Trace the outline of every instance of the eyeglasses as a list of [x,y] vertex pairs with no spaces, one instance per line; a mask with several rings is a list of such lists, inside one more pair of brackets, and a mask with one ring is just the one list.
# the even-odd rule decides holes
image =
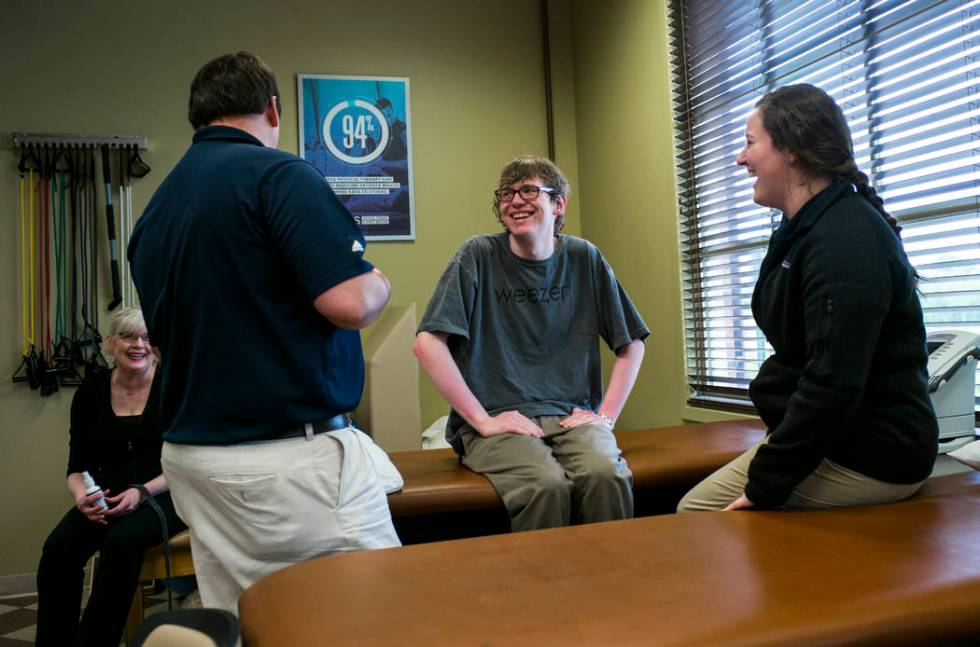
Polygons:
[[520,194],[521,198],[527,201],[531,201],[537,198],[540,192],[544,192],[550,195],[555,194],[556,190],[553,188],[527,184],[522,186],[517,190],[510,188],[503,188],[493,191],[497,201],[503,203],[512,201],[516,194]]
[[127,332],[125,333],[120,333],[118,336],[120,339],[129,344],[133,344],[141,339],[145,344],[150,345],[150,340],[147,333],[139,334],[131,332]]

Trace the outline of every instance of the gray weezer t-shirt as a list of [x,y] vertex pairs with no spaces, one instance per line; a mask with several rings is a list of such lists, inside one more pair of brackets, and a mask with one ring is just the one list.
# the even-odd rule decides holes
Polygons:
[[[543,261],[522,260],[509,249],[507,232],[469,238],[452,258],[439,281],[418,327],[419,332],[447,332],[449,348],[469,388],[491,416],[514,409],[526,416],[568,415],[574,407],[597,410],[603,395],[599,337],[613,350],[649,335],[649,330],[597,247],[585,240],[562,234],[557,237],[554,255]],[[460,452],[457,436],[466,422],[452,410],[446,434],[447,440]]]

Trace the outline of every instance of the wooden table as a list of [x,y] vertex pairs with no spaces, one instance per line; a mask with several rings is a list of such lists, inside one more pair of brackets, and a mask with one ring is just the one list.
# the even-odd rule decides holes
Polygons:
[[923,493],[909,501],[887,506],[814,512],[746,512],[675,515],[429,544],[319,558],[269,575],[244,592],[239,605],[244,643],[247,647],[326,645],[816,645],[843,644],[924,645],[941,638],[980,634],[980,476],[972,473],[933,478]]

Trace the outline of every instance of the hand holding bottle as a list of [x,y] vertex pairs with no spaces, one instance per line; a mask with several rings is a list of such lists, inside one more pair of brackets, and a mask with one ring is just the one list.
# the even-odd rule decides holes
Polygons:
[[102,524],[107,524],[105,517],[105,513],[108,508],[108,504],[105,499],[105,495],[109,491],[103,491],[94,481],[91,475],[87,471],[82,473],[85,487],[84,494],[76,499],[75,504],[77,509],[91,521]]

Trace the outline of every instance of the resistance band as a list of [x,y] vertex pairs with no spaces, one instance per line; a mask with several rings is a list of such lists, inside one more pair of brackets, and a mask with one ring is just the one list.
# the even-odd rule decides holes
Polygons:
[[121,305],[122,298],[121,294],[120,275],[117,244],[113,211],[112,197],[113,191],[109,155],[109,148],[107,144],[103,144],[101,148],[101,158],[103,178],[105,186],[105,200],[106,224],[109,243],[111,279],[112,291],[112,299],[106,308],[110,311]]

